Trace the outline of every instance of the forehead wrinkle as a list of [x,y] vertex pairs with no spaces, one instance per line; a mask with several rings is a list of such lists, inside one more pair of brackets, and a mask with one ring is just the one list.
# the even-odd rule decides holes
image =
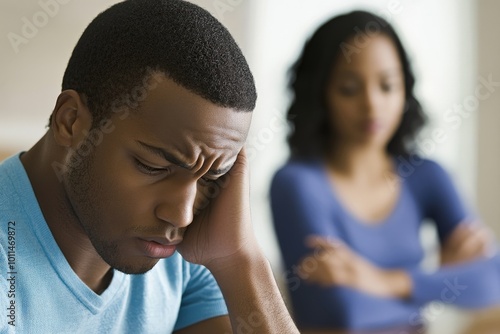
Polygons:
[[136,142],[142,149],[147,151],[157,156],[162,159],[172,163],[176,165],[185,169],[191,170],[195,167],[194,164],[190,164],[185,162],[180,158],[160,147],[158,147],[150,145],[138,140],[136,140]]
[[[222,167],[214,169],[210,168],[219,161],[224,160],[228,161],[227,157],[232,155],[232,151],[234,147],[231,145],[225,145],[225,147],[220,146],[216,148],[210,147],[204,142],[200,142],[197,146],[200,151],[200,159],[202,155],[208,157],[204,162],[209,166],[200,173],[215,176],[220,176],[225,174],[231,169],[234,164],[234,161]],[[228,160],[236,160],[232,158]]]
[[[248,130],[249,124],[246,126],[241,126],[243,121],[237,121],[238,125],[234,126],[234,125],[225,124],[225,121],[221,121],[217,123],[211,124],[206,124],[200,129],[198,126],[197,132],[199,133],[203,132],[204,133],[213,134],[220,137],[234,141],[239,139],[243,133],[244,135]],[[231,111],[231,113],[236,113],[236,111]]]
[[245,132],[238,129],[231,128],[222,124],[215,124],[208,127],[198,127],[189,131],[190,133],[189,144],[197,148],[201,151],[217,153],[217,151],[229,151],[234,148],[235,144],[245,139],[241,136]]

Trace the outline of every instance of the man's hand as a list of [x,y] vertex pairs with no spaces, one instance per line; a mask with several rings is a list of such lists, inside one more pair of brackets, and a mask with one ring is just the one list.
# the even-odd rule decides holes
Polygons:
[[[208,207],[195,217],[194,221],[188,228],[184,236],[184,240],[179,246],[179,252],[188,261],[204,265],[210,270],[217,281],[224,296],[228,309],[233,333],[252,332],[266,334],[299,334],[287,310],[277,286],[270,266],[258,244],[253,232],[250,215],[249,187],[248,168],[244,149],[239,154],[235,163],[229,173],[224,178],[219,194],[213,198]],[[210,324],[218,327],[204,327],[202,332],[213,333],[226,332],[223,325]],[[190,332],[199,332],[197,327]]]
[[313,236],[307,239],[308,246],[316,249],[315,255],[308,256],[302,260],[299,266],[299,276],[306,281],[324,286],[331,286],[335,285],[349,287],[370,294],[382,297],[398,297],[403,298],[408,297],[411,293],[411,280],[407,274],[403,271],[395,270],[385,270],[377,267],[351,250],[349,247],[339,240],[330,240],[320,237]]
[[470,261],[478,258],[487,256],[494,251],[494,236],[491,230],[487,227],[477,222],[463,222],[456,227],[455,229],[442,245],[440,255],[441,265],[450,265]]
[[240,256],[245,256],[257,247],[251,224],[249,196],[249,185],[247,160],[243,148],[239,153],[234,165],[228,173],[214,184],[215,190],[214,195],[208,206],[196,216],[184,235],[184,239],[178,248],[183,257],[190,262],[204,265],[209,268],[220,265],[230,265],[231,260],[237,263]]

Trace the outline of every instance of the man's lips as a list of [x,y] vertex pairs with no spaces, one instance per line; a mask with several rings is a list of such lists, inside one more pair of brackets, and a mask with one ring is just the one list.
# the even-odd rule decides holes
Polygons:
[[140,238],[139,243],[142,253],[148,257],[160,259],[161,258],[165,258],[169,257],[173,255],[176,249],[176,245],[180,243],[182,239],[171,240],[164,238],[153,237],[151,238]]
[[155,242],[161,245],[170,246],[174,246],[182,242],[182,238],[178,238],[170,240],[170,239],[163,237],[149,237],[145,238],[141,238],[146,241],[150,241]]

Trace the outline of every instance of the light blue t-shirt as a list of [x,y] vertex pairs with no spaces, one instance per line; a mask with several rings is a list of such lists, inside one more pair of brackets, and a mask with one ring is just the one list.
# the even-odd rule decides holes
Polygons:
[[227,314],[227,309],[219,288],[214,278],[205,267],[188,263],[177,252],[170,258],[161,260],[152,270],[142,275],[127,275],[115,270],[109,287],[100,295],[96,294],[82,282],[69,265],[51,233],[41,211],[27,175],[18,154],[0,163],[0,333],[72,334],[111,333],[168,333],[210,318]]

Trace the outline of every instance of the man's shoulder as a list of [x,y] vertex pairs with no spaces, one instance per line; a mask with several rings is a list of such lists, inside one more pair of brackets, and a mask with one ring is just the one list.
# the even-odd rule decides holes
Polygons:
[[0,210],[3,206],[2,199],[10,195],[10,193],[14,191],[14,183],[12,179],[12,175],[16,173],[22,166],[19,159],[19,155],[15,155],[0,162]]
[[[19,189],[19,184],[21,181],[19,178],[20,173],[24,173],[22,165],[19,159],[19,155],[15,155],[1,162],[0,163],[0,224],[6,226],[14,217],[19,217],[24,211],[22,208],[22,204],[23,197],[27,195]],[[6,232],[5,231],[1,231],[0,233]]]
[[[217,284],[213,276],[207,268],[203,266],[191,263],[183,259],[180,253],[176,252],[170,257],[159,261],[153,269],[143,275],[131,275],[131,292],[140,294],[138,298],[146,298],[149,300],[157,300],[158,304],[167,296],[172,301],[180,302],[187,297],[191,302],[201,302],[203,298],[211,296],[215,298],[222,298]],[[162,297],[158,296],[158,291],[162,291]],[[152,293],[144,296],[144,291]]]
[[0,224],[3,228],[0,231],[0,236],[3,236],[7,234],[7,229],[9,222],[9,216],[14,212],[18,211],[19,201],[15,189],[14,181],[12,179],[12,172],[15,167],[15,159],[19,159],[15,156],[0,162]]

